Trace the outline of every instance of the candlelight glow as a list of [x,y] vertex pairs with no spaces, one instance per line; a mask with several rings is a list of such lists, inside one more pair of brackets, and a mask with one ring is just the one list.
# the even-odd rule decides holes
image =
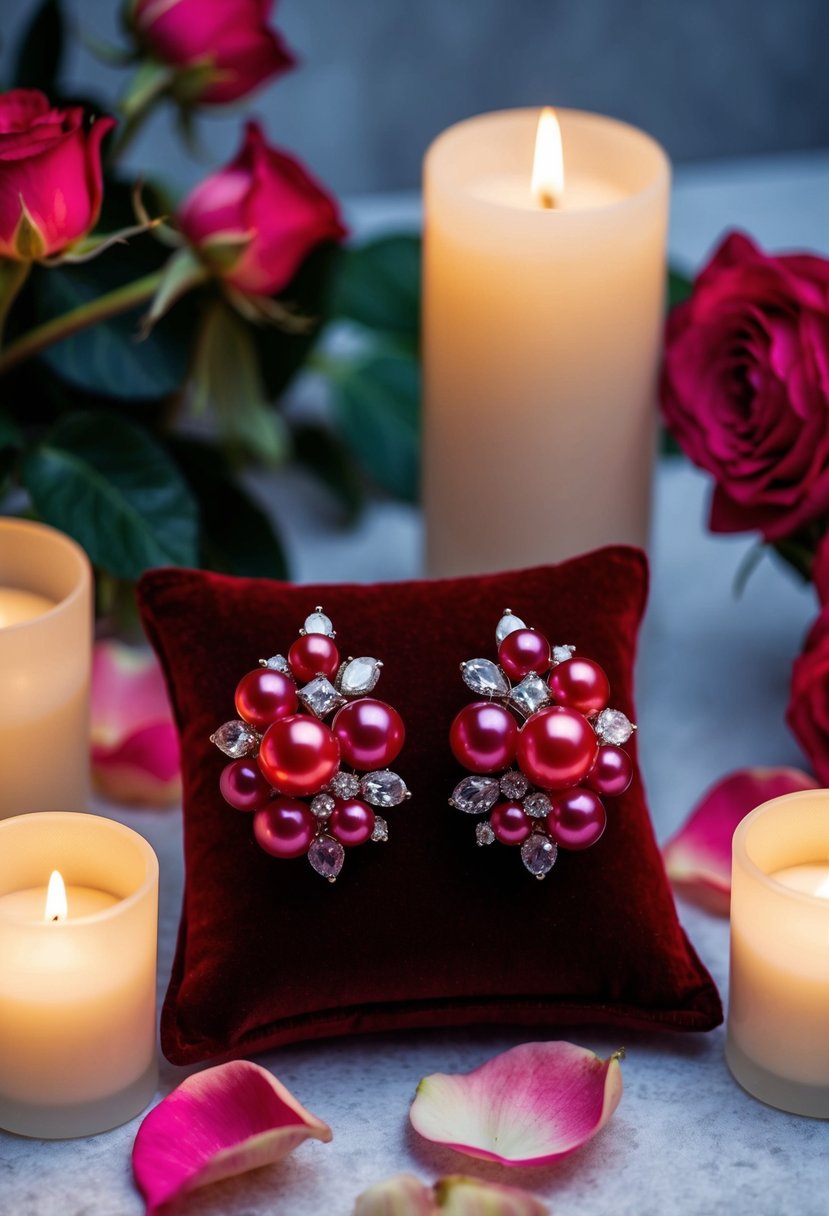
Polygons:
[[552,209],[560,203],[564,189],[564,176],[563,155],[560,126],[553,110],[545,106],[540,115],[537,131],[531,185],[532,196],[543,208]]
[[816,895],[822,898],[829,899],[829,877],[825,878],[817,888],[815,892]]
[[47,892],[44,917],[46,921],[56,922],[66,920],[68,911],[66,891],[64,882],[61,875],[58,871],[53,871],[50,876]]

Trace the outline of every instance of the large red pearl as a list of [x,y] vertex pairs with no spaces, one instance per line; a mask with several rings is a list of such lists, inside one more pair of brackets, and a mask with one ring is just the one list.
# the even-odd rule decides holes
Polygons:
[[405,729],[401,716],[392,706],[372,698],[363,698],[345,705],[336,715],[332,724],[333,733],[338,741],[343,760],[360,772],[386,768],[398,756],[405,738]]
[[263,730],[275,721],[295,713],[298,704],[295,685],[286,675],[274,669],[260,668],[247,673],[238,683],[235,695],[235,704],[239,716],[257,728]]
[[598,749],[598,741],[590,724],[582,714],[563,706],[554,706],[539,711],[526,722],[518,734],[517,757],[519,766],[531,782],[546,790],[563,789],[578,784],[592,768]]
[[309,682],[319,673],[331,679],[337,673],[340,663],[339,652],[332,638],[323,634],[307,634],[297,638],[290,647],[287,658],[292,671],[296,678],[303,682]]
[[224,767],[220,777],[220,791],[227,802],[236,809],[243,811],[254,811],[269,801],[272,791],[258,766],[255,758],[242,758],[231,762]]
[[608,677],[602,668],[590,658],[573,657],[557,665],[550,674],[548,683],[556,702],[579,711],[584,714],[596,712],[606,707],[609,701],[610,689]]
[[499,664],[510,678],[519,680],[531,672],[542,674],[548,670],[551,660],[551,649],[547,638],[536,630],[528,629],[518,629],[507,635],[500,644],[498,651]]
[[315,835],[315,818],[307,805],[291,798],[282,797],[273,800],[269,806],[256,812],[253,823],[254,835],[260,847],[273,856],[281,858],[293,858],[306,853]]
[[551,797],[551,810],[547,817],[547,824],[550,835],[562,847],[572,850],[585,849],[596,843],[603,833],[606,825],[606,811],[599,797],[592,791],[580,788],[561,791]]
[[520,845],[532,832],[532,822],[520,804],[516,802],[504,801],[496,804],[493,808],[490,815],[490,824],[496,837],[501,843],[509,845]]
[[375,824],[375,814],[367,804],[357,799],[349,799],[338,802],[330,816],[327,827],[328,833],[345,846],[354,846],[363,844],[370,839]]
[[332,778],[339,768],[340,758],[339,744],[329,728],[317,719],[303,715],[296,715],[276,721],[266,731],[261,743],[258,759],[260,768],[267,781],[282,794],[299,797],[315,794]]
[[596,793],[614,797],[623,794],[631,785],[633,774],[633,765],[629,755],[622,748],[612,744],[607,744],[600,747],[595,764],[585,779],[585,784]]
[[483,700],[466,705],[456,716],[450,729],[450,746],[455,757],[461,765],[473,772],[480,773],[489,773],[508,767],[514,759],[518,729],[514,718],[504,707]]

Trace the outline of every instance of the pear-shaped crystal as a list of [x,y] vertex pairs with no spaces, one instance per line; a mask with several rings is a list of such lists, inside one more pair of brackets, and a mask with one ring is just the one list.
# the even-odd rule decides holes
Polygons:
[[470,814],[479,814],[488,812],[498,799],[500,795],[499,783],[497,779],[483,775],[471,775],[464,778],[455,788],[449,803],[457,809]]
[[343,846],[330,836],[324,835],[315,839],[310,846],[307,855],[312,868],[323,877],[332,882],[336,879],[342,868],[345,854]]
[[388,841],[389,833],[388,824],[386,820],[380,816],[375,816],[374,826],[371,835],[372,842],[384,842]]
[[338,683],[342,692],[347,695],[363,695],[373,690],[379,680],[382,664],[372,657],[364,656],[349,660],[342,670]]
[[542,879],[549,873],[556,861],[558,849],[557,844],[541,833],[535,832],[521,844],[521,855],[523,863],[527,870],[537,878]]
[[323,634],[331,637],[335,636],[332,622],[328,616],[318,607],[315,612],[309,615],[305,620],[303,629],[305,634]]
[[505,696],[510,691],[510,684],[503,672],[493,661],[485,658],[478,658],[462,663],[461,668],[462,677],[466,685],[476,694],[487,697]]
[[511,633],[515,631],[526,627],[524,621],[509,610],[506,610],[498,622],[496,629],[496,642],[498,645]]
[[405,782],[397,774],[389,770],[382,770],[369,773],[364,776],[361,783],[361,793],[366,802],[373,806],[386,808],[399,805],[410,795]]
[[232,720],[222,725],[219,729],[210,736],[210,741],[216,745],[223,753],[232,759],[238,759],[256,752],[259,742],[259,736],[248,723],[240,720]]
[[635,729],[632,723],[622,711],[608,708],[601,711],[593,722],[596,733],[603,742],[617,745],[621,745],[627,742]]

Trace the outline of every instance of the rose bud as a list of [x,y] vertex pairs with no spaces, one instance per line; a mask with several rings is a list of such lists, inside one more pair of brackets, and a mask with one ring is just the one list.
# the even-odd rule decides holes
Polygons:
[[829,781],[829,609],[825,607],[808,634],[804,649],[793,665],[789,706],[786,712],[786,721],[809,760],[818,780],[825,786]]

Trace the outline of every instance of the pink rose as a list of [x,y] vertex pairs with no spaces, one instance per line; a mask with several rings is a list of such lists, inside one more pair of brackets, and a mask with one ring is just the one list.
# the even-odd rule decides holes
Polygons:
[[808,255],[767,256],[742,234],[729,235],[696,281],[692,297],[672,311],[668,320],[661,393],[664,418],[686,455],[716,478],[710,522],[713,531],[726,532],[759,529],[767,541],[776,542],[829,517],[829,261]]
[[134,14],[135,27],[139,37],[159,59],[173,66],[185,69],[205,65],[211,66],[215,75],[198,97],[201,102],[223,104],[245,96],[268,79],[283,73],[294,65],[294,58],[282,38],[266,24],[274,0],[138,0]]
[[98,220],[102,197],[101,140],[115,124],[111,117],[99,118],[87,126],[82,108],[52,109],[46,96],[37,90],[14,90],[0,95],[0,258],[28,261],[58,254],[87,234]]
[[824,609],[808,635],[803,653],[796,660],[793,667],[789,705],[786,714],[788,724],[811,763],[817,777],[824,786],[829,785],[829,610]]
[[[293,157],[267,145],[257,123],[248,123],[243,148],[229,165],[201,182],[183,203],[178,215],[180,229],[217,273],[242,292],[271,296],[286,286],[311,249],[324,240],[340,240],[345,234],[336,203]],[[227,244],[245,237],[238,256],[228,264]],[[223,253],[213,258],[211,246]]]

